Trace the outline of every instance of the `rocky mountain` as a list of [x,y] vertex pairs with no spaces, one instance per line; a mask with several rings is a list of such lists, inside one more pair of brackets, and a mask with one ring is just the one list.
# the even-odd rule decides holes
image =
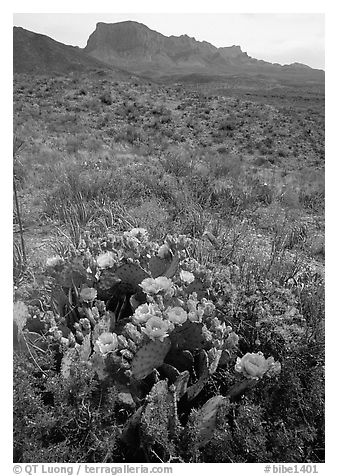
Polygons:
[[90,36],[84,49],[60,43],[47,36],[29,31],[19,27],[14,27],[13,62],[14,72],[63,73],[74,71],[87,71],[95,69],[105,69],[114,72],[116,77],[134,74],[155,80],[166,81],[191,81],[195,82],[218,81],[243,82],[247,84],[251,81],[276,85],[290,84],[324,84],[324,71],[314,69],[298,63],[283,66],[252,58],[237,45],[218,48],[205,41],[199,41],[186,35],[168,37],[151,29],[140,23],[132,21],[111,24],[98,23],[95,30]]
[[218,48],[205,41],[199,41],[186,35],[168,37],[151,29],[140,23],[132,21],[126,21],[112,24],[97,23],[95,31],[91,34],[84,49],[87,54],[108,64],[117,66],[131,72],[156,79],[173,76],[177,77],[188,75],[216,76],[243,75],[263,75],[273,78],[283,78],[291,80],[324,81],[324,72],[310,68],[305,65],[294,64],[282,66],[253,58],[241,50],[241,47],[236,45]]
[[26,72],[33,72],[42,73],[51,72],[64,73],[72,71],[85,71],[93,69],[113,69],[95,58],[88,55],[79,48],[65,45],[54,40],[47,36],[29,31],[19,27],[14,27],[13,32],[13,68],[15,73]]

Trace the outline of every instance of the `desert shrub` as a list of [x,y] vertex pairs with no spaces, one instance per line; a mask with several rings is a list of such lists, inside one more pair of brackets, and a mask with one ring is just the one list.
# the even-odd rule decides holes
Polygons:
[[107,91],[100,96],[100,101],[104,104],[108,105],[112,105],[112,100],[111,93]]
[[165,205],[165,203],[161,203],[158,199],[152,198],[150,200],[144,201],[140,204],[128,209],[128,213],[135,221],[135,226],[139,227],[144,226],[155,239],[160,239],[165,233],[168,230],[169,214]]
[[75,368],[71,379],[66,380],[61,378],[55,367],[55,357],[51,349],[42,358],[41,354],[34,362],[19,354],[14,356],[14,420],[13,424],[14,436],[14,461],[19,463],[42,462],[48,462],[107,461],[113,461],[116,442],[117,427],[114,413],[116,398],[113,390],[107,390],[99,387],[95,379],[94,372],[82,365]]

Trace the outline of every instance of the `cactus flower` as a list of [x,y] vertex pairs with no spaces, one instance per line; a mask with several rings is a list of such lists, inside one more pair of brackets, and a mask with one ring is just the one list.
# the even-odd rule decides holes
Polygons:
[[160,276],[155,279],[151,278],[147,278],[142,281],[140,285],[144,291],[145,292],[149,294],[156,294],[160,292],[161,291],[165,291],[165,292],[169,291],[172,287],[172,281],[168,278],[164,276]]
[[168,321],[164,320],[157,316],[152,316],[146,323],[145,327],[142,328],[142,331],[152,340],[158,339],[162,342],[169,334],[168,332],[172,329],[172,324]]
[[162,259],[164,259],[171,256],[170,247],[166,244],[164,244],[160,246],[157,252],[157,256]]
[[281,371],[281,366],[280,362],[277,361],[275,362],[273,357],[269,357],[267,360],[269,367],[267,373],[266,371],[266,375],[270,377],[279,375]]
[[83,288],[80,293],[80,298],[85,302],[92,302],[96,299],[97,295],[97,290],[93,288],[85,287],[87,288]]
[[211,317],[215,310],[215,305],[212,303],[213,302],[204,298],[203,298],[201,302],[201,308],[203,308],[204,314],[205,316],[210,317]]
[[187,313],[183,308],[179,307],[169,307],[166,312],[166,314],[170,322],[174,324],[180,325],[184,323],[187,319]]
[[180,273],[180,279],[185,283],[190,284],[194,281],[195,277],[193,273],[189,272],[190,271],[181,270]]
[[155,316],[158,311],[158,307],[152,303],[148,304],[147,303],[137,307],[134,314],[132,318],[134,324],[142,324],[147,322],[151,317]]
[[46,262],[46,266],[49,268],[53,268],[59,266],[61,266],[64,262],[64,260],[59,256],[53,256],[55,257],[48,258]]
[[100,254],[97,258],[96,260],[98,267],[103,269],[113,267],[116,261],[115,262],[114,254],[110,251],[108,251],[108,252]]
[[189,321],[194,322],[202,322],[202,318],[200,314],[198,312],[194,311],[190,311],[188,314],[188,317]]
[[245,377],[253,379],[258,379],[270,370],[271,373],[278,372],[280,371],[280,364],[274,360],[271,356],[266,360],[262,352],[257,353],[249,353],[245,354],[242,358],[238,358],[235,367],[235,371],[242,373]]
[[141,240],[141,241],[149,239],[148,238],[148,233],[146,229],[142,228],[134,228],[129,231],[130,232],[125,232],[125,235],[129,236],[134,237]]
[[118,341],[117,336],[115,333],[107,332],[103,332],[98,338],[95,343],[94,348],[95,351],[103,356],[105,356],[109,353],[113,352],[114,351],[118,348]]
[[230,332],[224,343],[224,348],[227,349],[232,349],[236,347],[237,347],[239,340],[239,336],[234,332]]

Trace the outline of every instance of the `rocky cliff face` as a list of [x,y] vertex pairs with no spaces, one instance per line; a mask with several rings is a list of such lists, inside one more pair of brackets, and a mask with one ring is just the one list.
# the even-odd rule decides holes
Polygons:
[[118,65],[135,72],[142,72],[152,67],[164,71],[173,70],[185,66],[190,67],[196,66],[204,68],[212,58],[217,48],[206,42],[199,42],[185,35],[178,37],[173,36],[167,37],[150,29],[144,25],[136,22],[128,21],[114,24],[98,23],[96,29],[89,38],[84,52],[105,62]]
[[104,62],[117,66],[131,72],[145,75],[151,78],[157,78],[184,75],[200,74],[209,76],[216,75],[249,75],[296,76],[304,75],[311,79],[324,80],[324,72],[306,67],[302,68],[296,65],[281,66],[252,58],[237,45],[226,47],[218,48],[207,42],[201,42],[186,35],[168,37],[150,29],[143,24],[131,21],[127,21],[113,24],[98,23],[95,30],[90,36],[84,51],[88,54]]

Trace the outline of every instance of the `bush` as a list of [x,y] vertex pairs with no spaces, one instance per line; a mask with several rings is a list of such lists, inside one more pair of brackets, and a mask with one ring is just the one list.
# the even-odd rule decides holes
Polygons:
[[110,92],[104,92],[100,97],[100,101],[104,104],[108,105],[112,105],[112,98]]

